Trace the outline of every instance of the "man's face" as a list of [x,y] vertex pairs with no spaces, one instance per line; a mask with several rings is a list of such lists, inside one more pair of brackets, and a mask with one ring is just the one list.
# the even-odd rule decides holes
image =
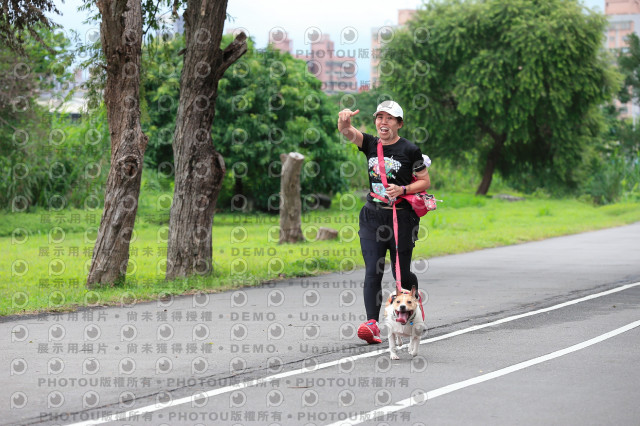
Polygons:
[[385,141],[392,141],[397,138],[398,130],[402,127],[403,123],[399,121],[396,117],[391,116],[388,112],[378,112],[375,118],[375,123],[379,138]]

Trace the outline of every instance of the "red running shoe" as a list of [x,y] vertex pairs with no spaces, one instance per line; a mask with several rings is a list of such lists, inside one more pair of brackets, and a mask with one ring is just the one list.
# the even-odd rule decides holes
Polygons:
[[361,324],[358,329],[357,334],[359,338],[365,341],[370,344],[377,343],[381,343],[382,341],[380,337],[380,331],[376,320],[372,319]]

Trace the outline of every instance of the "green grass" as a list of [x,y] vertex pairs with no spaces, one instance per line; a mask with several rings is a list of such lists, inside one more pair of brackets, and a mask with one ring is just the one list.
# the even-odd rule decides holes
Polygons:
[[[315,211],[304,215],[302,227],[308,242],[278,246],[278,217],[258,214],[219,213],[215,215],[213,230],[213,251],[214,271],[211,276],[168,282],[164,281],[169,210],[166,193],[147,193],[141,200],[131,251],[127,282],[124,286],[90,291],[84,287],[101,211],[66,210],[58,212],[40,211],[16,214],[0,213],[0,246],[4,255],[0,261],[0,315],[45,311],[69,310],[77,306],[103,304],[116,304],[155,299],[160,295],[223,290],[285,278],[317,275],[331,271],[341,271],[347,280],[351,271],[363,265],[358,238],[358,213],[363,203],[347,194],[341,203],[337,196],[330,210]],[[600,207],[577,200],[559,200],[529,197],[524,201],[512,202],[460,193],[436,193],[443,203],[421,220],[421,238],[414,251],[414,259],[424,258],[513,244],[632,223],[640,220],[640,203],[623,203]],[[338,241],[313,241],[317,228],[323,225],[340,231]]]

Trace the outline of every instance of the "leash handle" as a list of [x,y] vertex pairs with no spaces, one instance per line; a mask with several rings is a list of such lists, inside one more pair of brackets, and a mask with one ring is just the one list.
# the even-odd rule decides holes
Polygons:
[[[401,281],[401,277],[399,261],[398,240],[398,224],[396,206],[395,201],[392,206],[393,208],[393,228],[395,240],[396,256],[395,266],[396,288],[397,293],[402,291]],[[382,143],[378,142],[377,148],[378,162],[378,167],[382,183],[385,188],[389,187],[386,174],[386,166],[384,158],[383,151]]]

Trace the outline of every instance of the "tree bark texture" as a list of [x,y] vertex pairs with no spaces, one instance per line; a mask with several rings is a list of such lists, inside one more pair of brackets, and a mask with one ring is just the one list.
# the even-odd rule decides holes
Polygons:
[[482,180],[476,192],[476,195],[486,195],[490,187],[492,181],[492,177],[499,159],[502,154],[502,150],[507,136],[503,134],[491,134],[494,144],[487,157],[487,160],[483,174]]
[[301,214],[302,206],[301,197],[300,174],[304,159],[304,155],[295,152],[287,154],[281,154],[282,169],[281,178],[280,209],[280,227],[279,244],[304,241],[304,238],[301,227]]
[[86,286],[111,285],[124,281],[126,274],[129,257],[129,247],[138,205],[144,153],[149,139],[141,130],[139,101],[140,69],[142,34],[142,19],[141,4],[139,0],[99,0],[97,4],[102,16],[101,29],[101,41],[106,60],[107,79],[104,93],[111,143],[111,166],[106,185],[104,209],[96,242]]
[[211,136],[211,129],[215,114],[215,105],[219,81],[226,69],[247,51],[246,36],[243,32],[223,51],[220,47],[224,22],[226,18],[227,0],[189,0],[184,14],[186,49],[180,84],[180,97],[173,145],[175,168],[175,181],[173,202],[170,216],[166,279],[173,279],[197,274],[204,275],[212,272],[212,226],[215,207],[226,169],[223,157],[215,150]]

